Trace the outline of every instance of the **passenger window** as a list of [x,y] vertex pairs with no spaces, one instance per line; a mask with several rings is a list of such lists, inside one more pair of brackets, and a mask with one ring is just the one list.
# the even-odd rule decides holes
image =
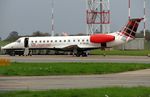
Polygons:
[[61,42],[61,41],[62,40],[58,41]]
[[67,41],[70,42],[70,40]]
[[66,42],[66,40],[63,41]]

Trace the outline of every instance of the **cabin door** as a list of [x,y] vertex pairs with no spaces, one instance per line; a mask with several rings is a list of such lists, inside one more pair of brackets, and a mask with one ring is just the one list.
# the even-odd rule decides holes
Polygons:
[[25,38],[24,43],[24,47],[27,48],[29,47],[29,38]]

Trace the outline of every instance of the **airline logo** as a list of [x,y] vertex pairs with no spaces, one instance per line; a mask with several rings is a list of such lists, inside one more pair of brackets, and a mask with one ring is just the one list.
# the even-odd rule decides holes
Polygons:
[[51,44],[40,44],[32,43],[31,46],[33,48],[47,48],[51,46]]

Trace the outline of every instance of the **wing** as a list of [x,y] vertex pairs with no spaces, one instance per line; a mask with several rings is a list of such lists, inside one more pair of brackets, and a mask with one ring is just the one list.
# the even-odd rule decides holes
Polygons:
[[75,49],[81,49],[76,45],[70,45],[65,47],[64,46],[63,50],[72,51]]

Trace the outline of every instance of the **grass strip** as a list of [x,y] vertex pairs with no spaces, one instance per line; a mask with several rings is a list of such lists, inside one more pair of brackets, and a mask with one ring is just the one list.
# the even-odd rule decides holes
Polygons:
[[130,88],[116,87],[112,87],[110,88],[88,89],[73,89],[59,90],[55,90],[39,91],[22,91],[6,92],[0,92],[0,97],[150,97],[150,88],[148,87],[136,87]]
[[150,64],[136,63],[11,63],[11,65],[5,66],[1,66],[0,69],[0,75],[9,76],[39,76],[56,75],[82,75],[97,74],[101,74],[116,73],[120,72],[131,71],[143,69],[147,69],[150,68]]

